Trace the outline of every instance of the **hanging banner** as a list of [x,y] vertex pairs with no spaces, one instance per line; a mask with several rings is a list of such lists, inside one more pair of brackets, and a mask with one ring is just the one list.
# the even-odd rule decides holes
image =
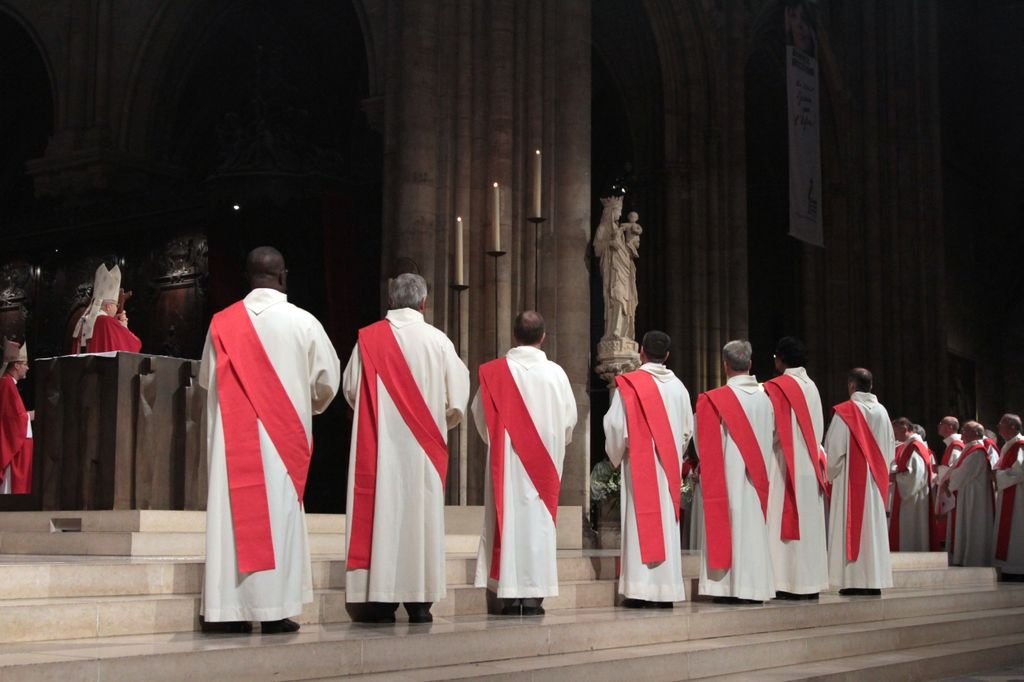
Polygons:
[[789,234],[795,238],[817,246],[824,246],[821,196],[822,192],[819,123],[819,88],[816,29],[811,6],[806,0],[786,2],[784,10],[785,22],[788,114],[789,172]]

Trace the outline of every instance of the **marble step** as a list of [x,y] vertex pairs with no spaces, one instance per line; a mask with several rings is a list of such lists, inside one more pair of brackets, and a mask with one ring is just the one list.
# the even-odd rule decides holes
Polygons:
[[556,680],[684,679],[746,673],[748,679],[765,668],[787,666],[931,646],[955,647],[972,637],[988,641],[1024,630],[1024,586],[1002,586],[969,590],[895,590],[878,598],[845,598],[827,594],[820,604],[773,603],[758,607],[733,607],[688,603],[668,612],[597,608],[556,611],[538,619],[464,617],[440,618],[432,625],[361,626],[354,625],[310,626],[291,636],[173,634],[86,639],[0,645],[0,680],[90,680],[273,679],[278,680],[355,679],[368,673],[395,680],[470,678]]
[[321,678],[357,682],[373,682],[385,679],[422,682],[446,680],[518,680],[562,682],[566,679],[596,681],[603,680],[642,679],[651,681],[700,680],[742,680],[809,679],[805,677],[775,677],[772,669],[764,670],[765,664],[787,664],[807,670],[835,669],[836,661],[857,659],[864,667],[857,671],[863,674],[873,670],[878,679],[929,679],[925,677],[906,678],[877,660],[911,662],[917,649],[941,650],[962,642],[966,630],[978,642],[987,642],[989,638],[1006,637],[1012,640],[1024,640],[1024,608],[993,610],[929,618],[897,619],[881,623],[825,626],[811,630],[788,630],[756,635],[741,635],[713,640],[698,640],[617,648],[585,653],[579,652],[537,656],[464,665],[428,667],[395,673],[391,672]]
[[[170,632],[191,632],[197,630],[201,596],[196,592],[117,596],[113,595],[0,600],[0,643],[11,642],[44,641],[58,636],[62,639]],[[562,580],[558,596],[545,598],[545,607],[548,612],[616,606],[620,601],[615,580]],[[434,605],[433,614],[440,618],[487,615],[487,590],[466,584],[449,586],[446,597]],[[349,622],[344,588],[317,588],[313,602],[307,605],[298,620],[301,624],[336,624]],[[946,587],[946,590],[993,589],[993,585]],[[981,593],[978,604],[992,599],[992,591]],[[697,585],[691,580],[687,587],[692,600]],[[825,593],[823,600],[839,598],[832,593]],[[924,585],[921,589],[933,589],[935,585]],[[399,618],[405,618],[400,609]]]
[[[0,535],[0,554],[23,554],[105,556],[142,557],[180,557],[201,558],[205,556],[206,532],[139,532],[117,531],[82,532],[7,531]],[[308,536],[311,555],[343,556],[345,551],[345,533],[310,532]],[[479,534],[449,534],[445,536],[446,552],[455,553],[475,552],[479,543]]]
[[[0,556],[0,582],[7,598],[49,598],[91,596],[121,596],[155,594],[189,594],[201,591],[203,564],[198,560],[127,559],[118,557]],[[924,588],[961,585],[995,584],[997,576],[993,568],[957,568],[934,569],[894,569],[894,586],[898,588]],[[560,550],[557,562],[561,581],[617,580],[618,558],[613,552],[585,550]],[[313,556],[313,586],[318,589],[344,587],[345,560]],[[447,584],[451,586],[471,584],[476,576],[476,553],[453,553],[446,560]],[[700,555],[684,552],[682,564],[688,595],[695,595]],[[896,566],[916,563],[903,561],[903,555],[893,555]]]
[[[810,680],[825,682],[842,682],[859,679],[891,679],[909,682],[942,679],[1024,663],[1024,633],[1005,634],[879,653],[868,654],[759,670],[757,678],[766,682],[792,682]],[[723,682],[746,682],[751,677],[747,674],[708,677]],[[1002,680],[1010,682],[1011,678],[992,676],[971,676],[969,680],[981,679]]]
[[[96,511],[0,512],[0,537],[7,533],[31,532],[42,533],[180,533],[184,534],[205,533],[206,515],[204,511],[137,510],[111,511]],[[454,535],[478,536],[483,523],[483,506],[445,506],[445,532]],[[557,541],[559,549],[582,549],[582,512],[580,506],[561,506],[558,512]],[[311,535],[323,533],[345,535],[347,517],[343,514],[306,514],[307,527]],[[0,553],[18,553],[3,548],[0,541]],[[168,555],[180,554],[172,551]]]

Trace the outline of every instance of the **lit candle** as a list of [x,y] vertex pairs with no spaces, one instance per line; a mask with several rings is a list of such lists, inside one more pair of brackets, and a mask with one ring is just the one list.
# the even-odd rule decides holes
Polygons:
[[498,182],[493,182],[492,224],[491,227],[492,232],[491,237],[491,251],[497,252],[501,250],[501,221],[500,198],[500,188]]
[[459,286],[464,285],[463,254],[463,222],[461,217],[457,217],[456,222],[455,260],[455,266],[454,283]]
[[532,209],[530,217],[538,218],[542,216],[542,157],[541,152],[538,148],[535,152],[533,160],[533,171],[532,176],[533,180]]

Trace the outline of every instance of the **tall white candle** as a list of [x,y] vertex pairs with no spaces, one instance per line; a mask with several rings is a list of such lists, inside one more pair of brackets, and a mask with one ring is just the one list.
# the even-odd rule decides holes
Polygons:
[[537,149],[533,158],[533,162],[532,175],[533,185],[531,213],[529,217],[537,218],[542,216],[542,157],[541,150]]
[[461,217],[457,217],[456,222],[455,258],[454,279],[454,284],[461,286],[465,283],[464,279],[463,248],[464,250],[463,235],[463,222]]
[[493,191],[491,237],[491,251],[497,252],[501,250],[501,231],[500,188],[498,182],[493,182]]

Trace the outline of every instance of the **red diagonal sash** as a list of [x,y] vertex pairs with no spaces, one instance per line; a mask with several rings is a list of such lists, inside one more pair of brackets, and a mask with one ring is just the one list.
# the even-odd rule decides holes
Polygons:
[[[902,444],[896,456],[897,468],[897,473],[906,473],[909,469],[909,464],[913,453],[917,452],[925,464],[926,480],[930,482],[932,471],[930,457],[926,446],[923,441],[915,439],[906,444]],[[889,529],[889,543],[891,551],[899,551],[900,541],[900,514],[902,499],[897,485],[893,498],[893,508],[891,513]]]
[[287,469],[301,505],[311,453],[309,436],[262,344],[243,302],[238,302],[215,315],[211,323],[211,336],[216,353],[217,389],[225,442],[225,450],[238,568],[241,573],[273,569],[275,564],[257,419],[262,424]]
[[[1004,489],[999,514],[999,531],[996,541],[995,558],[1001,561],[1006,561],[1007,557],[1011,532],[1013,510],[1016,494],[1021,484],[1017,484]],[[1001,457],[997,467],[998,471],[1011,468],[1017,461],[1019,451],[1024,449],[1024,440],[1019,440],[1007,448]]]
[[722,422],[726,426],[744,461],[750,481],[758,495],[764,517],[767,518],[768,478],[763,454],[744,410],[732,388],[725,386],[699,395],[696,414],[698,441],[700,449],[708,565],[710,569],[730,569],[732,556],[731,528],[728,503],[728,492],[725,475],[724,447],[721,430]]
[[847,426],[850,432],[848,460],[846,552],[848,561],[853,562],[859,558],[863,521],[867,475],[869,469],[878,490],[883,507],[885,506],[885,496],[888,484],[888,473],[883,455],[859,407],[851,400],[835,406],[834,410]]
[[377,471],[378,443],[378,405],[377,382],[378,377],[402,418],[436,470],[443,488],[446,480],[448,454],[446,441],[422,395],[388,321],[382,320],[359,330],[359,350],[362,362],[362,371],[358,409],[356,455],[353,492],[352,531],[346,563],[348,569],[367,569],[370,565]]
[[663,399],[653,376],[642,369],[615,377],[626,411],[629,446],[630,468],[634,496],[633,501],[636,516],[641,557],[644,564],[663,562],[666,557],[661,513],[660,490],[655,462],[659,461],[664,472],[678,523],[681,480],[681,469],[676,443]]
[[[987,449],[984,442],[979,442],[963,450],[956,462],[950,469],[957,469],[967,460],[968,456],[981,451],[987,459]],[[956,537],[956,523],[959,504],[959,490],[955,490],[953,494],[955,502],[952,510],[950,514],[950,523],[952,527],[950,533],[950,544],[948,551],[952,552],[954,550]]]
[[964,447],[964,443],[960,440],[954,438],[945,449],[940,465],[948,467],[950,466],[950,459],[954,449],[959,449],[962,451]]
[[787,466],[783,507],[783,513],[780,537],[784,540],[799,540],[799,513],[796,500],[795,455],[794,439],[791,415],[795,415],[811,461],[812,467],[816,474],[821,491],[826,491],[826,484],[818,460],[820,444],[815,436],[811,417],[804,392],[795,378],[785,374],[765,383],[765,389],[773,404],[776,428]]
[[549,512],[553,522],[556,522],[560,484],[559,474],[530,414],[505,357],[481,365],[479,371],[481,396],[488,428],[493,497],[496,511],[496,530],[492,550],[490,577],[497,581],[500,576],[500,558],[504,505],[504,435],[507,430],[512,445],[526,472]]

